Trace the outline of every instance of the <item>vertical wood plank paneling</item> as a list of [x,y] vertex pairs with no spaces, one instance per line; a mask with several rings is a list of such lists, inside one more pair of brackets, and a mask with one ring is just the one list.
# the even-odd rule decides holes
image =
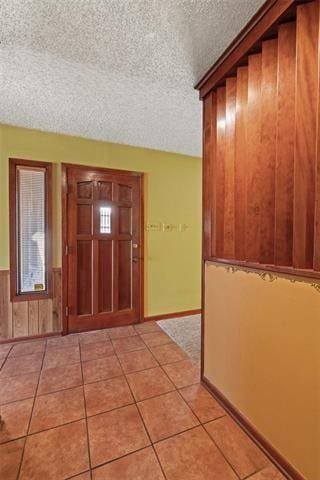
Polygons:
[[213,134],[211,126],[214,113],[212,109],[213,101],[213,93],[211,93],[204,99],[203,106],[203,255],[206,257],[216,254],[211,250],[212,236],[211,220],[212,210],[212,199],[214,194],[213,189],[213,168],[212,164],[213,160],[212,136]]
[[13,336],[15,337],[28,336],[29,327],[28,322],[28,304],[27,300],[22,302],[16,302],[12,304],[12,309],[13,331]]
[[212,104],[211,131],[211,142],[210,146],[211,152],[211,167],[212,175],[208,183],[210,188],[212,192],[211,199],[211,220],[210,218],[211,226],[211,255],[216,256],[217,236],[216,223],[217,197],[216,168],[217,138],[217,97],[216,92],[212,92]]
[[[316,162],[315,173],[316,177],[315,182],[315,211],[314,234],[314,250],[313,267],[315,271],[320,271],[320,104],[320,73],[318,75],[318,88],[317,92],[318,96],[317,107],[317,135],[316,158]],[[320,49],[320,26],[319,31],[318,49]],[[320,59],[318,61],[318,72],[320,72]],[[320,24],[320,10],[319,12],[319,26]]]
[[0,271],[0,340],[14,337],[29,336],[56,331],[61,331],[61,269],[55,269],[53,277],[53,299],[37,300],[17,302],[12,303],[10,297],[10,271]]
[[318,62],[319,6],[318,0],[298,6],[297,11],[297,62],[296,85],[296,114],[295,137],[294,180],[294,213],[293,236],[293,267],[312,268],[313,262],[314,227],[315,181],[316,135],[318,88]]
[[260,227],[260,253],[259,262],[267,264],[274,264],[274,246],[275,224],[275,175],[276,153],[276,136],[277,114],[277,68],[278,70],[277,48],[278,40],[274,39],[263,42],[262,47],[262,66],[261,89],[261,151],[260,164],[261,186],[261,204]]
[[39,303],[36,299],[35,301],[29,301],[28,304],[28,312],[29,320],[28,335],[37,335],[39,332]]
[[226,117],[225,140],[225,170],[224,221],[224,257],[229,258],[234,258],[235,252],[235,129],[236,107],[236,78],[228,78],[226,81]]
[[246,185],[247,163],[247,112],[248,90],[248,67],[239,67],[237,71],[236,113],[235,147],[235,258],[239,260],[245,259],[246,254],[245,250],[246,236],[245,224],[246,214]]
[[52,315],[53,331],[62,331],[62,311],[61,313],[62,305],[62,294],[61,273],[61,269],[53,269],[53,294],[52,309],[53,307]]
[[260,229],[261,207],[261,177],[260,173],[261,153],[261,54],[250,55],[248,61],[248,96],[247,119],[248,150],[247,161],[246,204],[247,208],[246,217],[246,260],[255,262],[259,261],[260,253]]
[[[315,215],[315,221],[314,244],[314,260],[313,267],[315,271],[320,271],[320,160],[319,155],[320,157],[319,149],[320,151],[320,146],[318,145],[317,161],[316,170],[316,192]],[[317,141],[319,145],[320,140],[318,135]]]
[[8,338],[12,338],[13,336],[13,312],[11,298],[11,293],[10,286],[11,288],[10,279],[10,272],[8,272],[8,280],[7,297],[7,301],[9,306],[8,309],[8,325],[7,332]]
[[216,193],[215,208],[215,223],[214,225],[216,241],[216,257],[224,257],[224,208],[225,186],[225,159],[226,147],[225,143],[226,121],[226,87],[221,87],[217,89],[217,133],[216,140],[217,142],[215,168],[215,189]]
[[295,130],[293,126],[295,115],[295,84],[296,62],[296,23],[289,23],[280,26],[278,36],[278,79],[277,102],[277,142],[275,186],[275,264],[285,266],[292,265],[293,231],[293,191],[294,157]]
[[47,299],[45,300],[39,300],[39,334],[52,332],[53,330],[52,315],[52,299]]
[[9,326],[11,322],[10,313],[10,307],[9,309],[10,304],[9,300],[10,280],[8,271],[0,271],[0,339],[3,338],[3,339],[8,338],[9,334],[10,327]]
[[[319,106],[320,80],[320,0],[298,3],[296,21],[279,24],[278,37],[255,44],[262,52],[247,54],[248,66],[238,67],[236,79],[226,78],[226,87],[217,87],[211,95],[216,95],[216,116],[208,95],[205,101],[206,107],[204,147],[206,159],[211,155],[211,169],[204,172],[204,183],[205,197],[210,198],[210,206],[205,213],[205,238],[210,233],[212,242],[211,249],[206,246],[206,253],[216,258],[243,260],[256,263],[320,271],[320,110]],[[210,144],[213,127],[216,132],[213,149]],[[211,207],[211,226],[208,218]]]

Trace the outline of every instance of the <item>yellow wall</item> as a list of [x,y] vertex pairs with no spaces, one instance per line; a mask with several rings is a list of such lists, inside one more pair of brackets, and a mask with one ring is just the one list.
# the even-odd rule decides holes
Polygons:
[[309,283],[291,282],[290,279],[277,277],[274,281],[263,280],[257,273],[249,273],[239,270],[233,273],[224,266],[206,265],[205,281],[205,340],[204,344],[205,364],[204,374],[285,458],[309,480],[320,480],[320,292]]
[[165,152],[79,138],[2,125],[0,126],[0,269],[9,269],[8,196],[8,158],[12,157],[55,162],[54,172],[54,266],[61,266],[61,248],[60,233],[61,215],[60,194],[60,163],[64,162],[123,169],[145,172],[145,221],[177,224],[181,223],[188,224],[189,228],[183,234],[177,231],[167,232],[146,232],[145,273],[145,315],[154,315],[200,308],[201,203],[201,159]]

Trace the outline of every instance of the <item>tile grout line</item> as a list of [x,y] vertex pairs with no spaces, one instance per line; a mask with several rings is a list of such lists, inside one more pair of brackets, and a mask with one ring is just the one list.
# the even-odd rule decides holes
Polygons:
[[[155,357],[154,357],[153,353],[148,345],[144,342],[147,349],[159,364],[159,366],[174,387],[174,391],[178,392],[181,398],[187,407],[194,416],[199,423],[199,425],[194,426],[188,429],[170,436],[162,439],[157,442],[153,443],[150,436],[147,428],[144,421],[137,401],[136,402],[137,408],[139,412],[142,421],[150,439],[152,447],[159,463],[163,474],[165,478],[167,478],[164,471],[154,445],[159,442],[173,437],[185,432],[194,429],[192,428],[197,428],[202,425],[200,421],[189,406],[179,391],[178,387],[174,383],[169,377],[167,373],[164,369],[162,363],[161,365]],[[151,398],[155,398],[172,392],[165,392],[165,393],[152,397]],[[174,344],[181,348],[181,347],[172,340]],[[149,398],[140,401],[140,402],[151,399]],[[195,363],[193,359],[187,355],[191,360]],[[170,342],[163,344],[159,346],[167,344]],[[179,361],[170,363],[171,364]],[[180,362],[184,360],[179,360]],[[129,387],[130,389],[130,385],[128,383]],[[144,341],[143,339],[142,337],[142,341]],[[200,385],[200,378],[199,383]]]
[[[105,410],[88,416],[87,418],[93,418],[101,414],[112,412],[119,409],[135,404],[142,403],[143,401],[153,399],[167,394],[176,391],[180,393],[178,389],[174,390],[150,397],[137,401],[133,397],[133,402],[129,404],[118,407],[113,408],[109,410]],[[68,421],[62,424],[57,425],[32,432],[28,432],[27,436],[31,437],[39,433],[45,432],[67,425],[69,425],[83,420],[87,417],[84,415],[84,416],[75,420]],[[200,425],[204,426],[215,421],[227,416],[227,414],[224,414],[212,419],[205,422],[201,422],[199,418],[189,405],[188,405],[192,412],[198,420]],[[72,387],[36,397],[41,398],[44,396],[52,395],[52,394],[64,392],[69,390],[80,389],[82,390],[83,385],[77,385],[79,386]],[[13,439],[0,443],[0,445],[3,445],[25,437],[26,435],[22,435]],[[27,399],[19,400],[15,402],[10,402],[13,404],[18,402],[27,400],[31,400],[32,396]],[[110,378],[110,380],[124,376],[125,375],[118,375],[120,376]],[[92,385],[91,384],[84,384],[86,385]],[[172,436],[178,435],[177,433]],[[106,379],[101,381],[107,381]],[[187,404],[186,400],[182,399],[186,402]],[[246,477],[244,480],[249,477]]]
[[29,436],[29,432],[32,420],[34,408],[35,406],[37,395],[38,390],[40,382],[42,368],[46,351],[47,345],[47,340],[45,340],[45,347],[43,352],[43,356],[42,360],[41,369],[40,369],[37,383],[36,387],[34,391],[33,402],[29,420],[26,432],[24,444],[19,467],[17,474],[17,479],[19,479],[20,478],[21,470],[24,458],[26,445],[28,436]]
[[[222,450],[211,436],[204,426],[203,424],[202,426],[205,432],[209,438],[214,444],[226,462],[238,478],[241,480],[241,478],[240,476],[230,462]],[[222,418],[221,416],[220,418]]]
[[[112,463],[129,456],[132,454],[139,452],[148,448],[150,448],[162,442],[170,439],[200,427],[203,425],[196,425],[180,432],[174,434],[168,437],[166,437],[157,441],[153,443],[151,441],[150,445],[145,446],[134,450],[128,453],[121,455],[118,457],[99,464],[93,467],[92,470],[94,470],[101,467],[102,466]],[[120,410],[124,408],[126,408],[126,406],[113,410]],[[103,413],[107,413],[109,412],[105,412]],[[73,477],[68,477],[71,478]]]
[[[251,473],[247,476],[246,477],[242,477],[241,480],[249,480],[255,475],[262,472],[267,468],[269,467],[267,466],[266,466],[262,468],[255,471],[256,472]],[[278,467],[275,467],[271,462],[271,466],[272,465],[276,468]],[[280,473],[282,473],[281,471]]]
[[[152,444],[145,446],[134,450],[128,453],[123,454],[116,458],[114,458],[105,462],[101,463],[100,463],[92,468],[92,471],[96,470],[102,467],[116,462],[130,456],[131,455],[142,451],[147,449],[152,448]],[[72,478],[74,477],[70,477],[68,478]]]
[[[92,475],[92,470],[99,468],[104,465],[106,465],[131,455],[131,454],[136,453],[152,446],[151,437],[150,439],[149,433],[143,421],[143,419],[141,419],[143,423],[145,431],[149,439],[150,443],[151,444],[128,453],[116,458],[106,462],[100,464],[96,466],[91,469],[91,473]],[[140,410],[139,412],[139,410],[134,396],[130,386],[127,380],[122,366],[117,352],[115,348],[115,356],[117,357],[122,373],[121,377],[122,376],[124,377],[127,384],[132,397],[133,403],[107,411],[108,412],[100,412],[100,413],[93,416],[96,416],[104,413],[108,413],[109,411],[113,411],[125,408],[131,405],[135,405],[138,412],[141,418]],[[137,335],[132,335],[129,337],[120,337],[123,338],[129,338]],[[128,353],[132,353],[130,352],[125,352]],[[133,350],[136,351],[138,350]]]
[[89,474],[91,480],[92,478],[92,465],[90,447],[89,431],[88,424],[87,407],[85,391],[84,386],[84,380],[82,363],[82,359],[80,343],[80,338],[79,340],[80,361],[81,374],[82,380],[82,391],[84,403],[85,413],[86,434],[87,436],[87,448],[89,464]]
[[[124,377],[135,403],[136,409],[141,420],[150,443],[150,445],[153,450],[159,465],[165,480],[167,479],[161,463],[156,452],[150,435],[139,408],[133,392],[127,378],[125,373]],[[120,361],[118,355],[117,356],[118,360],[120,364]],[[122,364],[121,367],[122,368]]]

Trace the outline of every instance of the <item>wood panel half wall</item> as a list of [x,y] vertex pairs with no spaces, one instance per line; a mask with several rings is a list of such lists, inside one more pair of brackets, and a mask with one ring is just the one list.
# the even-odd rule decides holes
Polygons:
[[55,332],[60,332],[62,328],[61,323],[61,269],[57,268],[53,270],[53,276],[52,280],[53,286],[53,293],[52,298],[48,299],[27,301],[11,302],[10,297],[10,272],[7,270],[0,271],[0,341],[15,338],[34,336]]
[[[298,271],[307,270],[319,279],[320,265],[320,207],[320,189],[319,122],[320,76],[319,72],[320,32],[320,0],[300,4],[292,4],[290,20],[279,18],[270,34],[256,39],[255,49],[247,51],[240,64],[235,64],[233,70],[210,89],[204,97],[204,257],[210,260],[223,259],[272,266],[276,268],[290,267]],[[279,8],[285,2],[275,1]]]

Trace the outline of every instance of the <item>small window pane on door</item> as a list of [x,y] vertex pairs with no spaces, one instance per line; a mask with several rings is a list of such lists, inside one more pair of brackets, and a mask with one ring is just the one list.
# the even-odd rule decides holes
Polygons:
[[100,207],[100,233],[105,234],[110,234],[111,232],[111,207]]
[[45,291],[47,287],[46,282],[46,173],[45,169],[37,168],[18,167],[17,184],[17,223],[18,245],[18,284],[20,293],[26,293],[40,291]]

